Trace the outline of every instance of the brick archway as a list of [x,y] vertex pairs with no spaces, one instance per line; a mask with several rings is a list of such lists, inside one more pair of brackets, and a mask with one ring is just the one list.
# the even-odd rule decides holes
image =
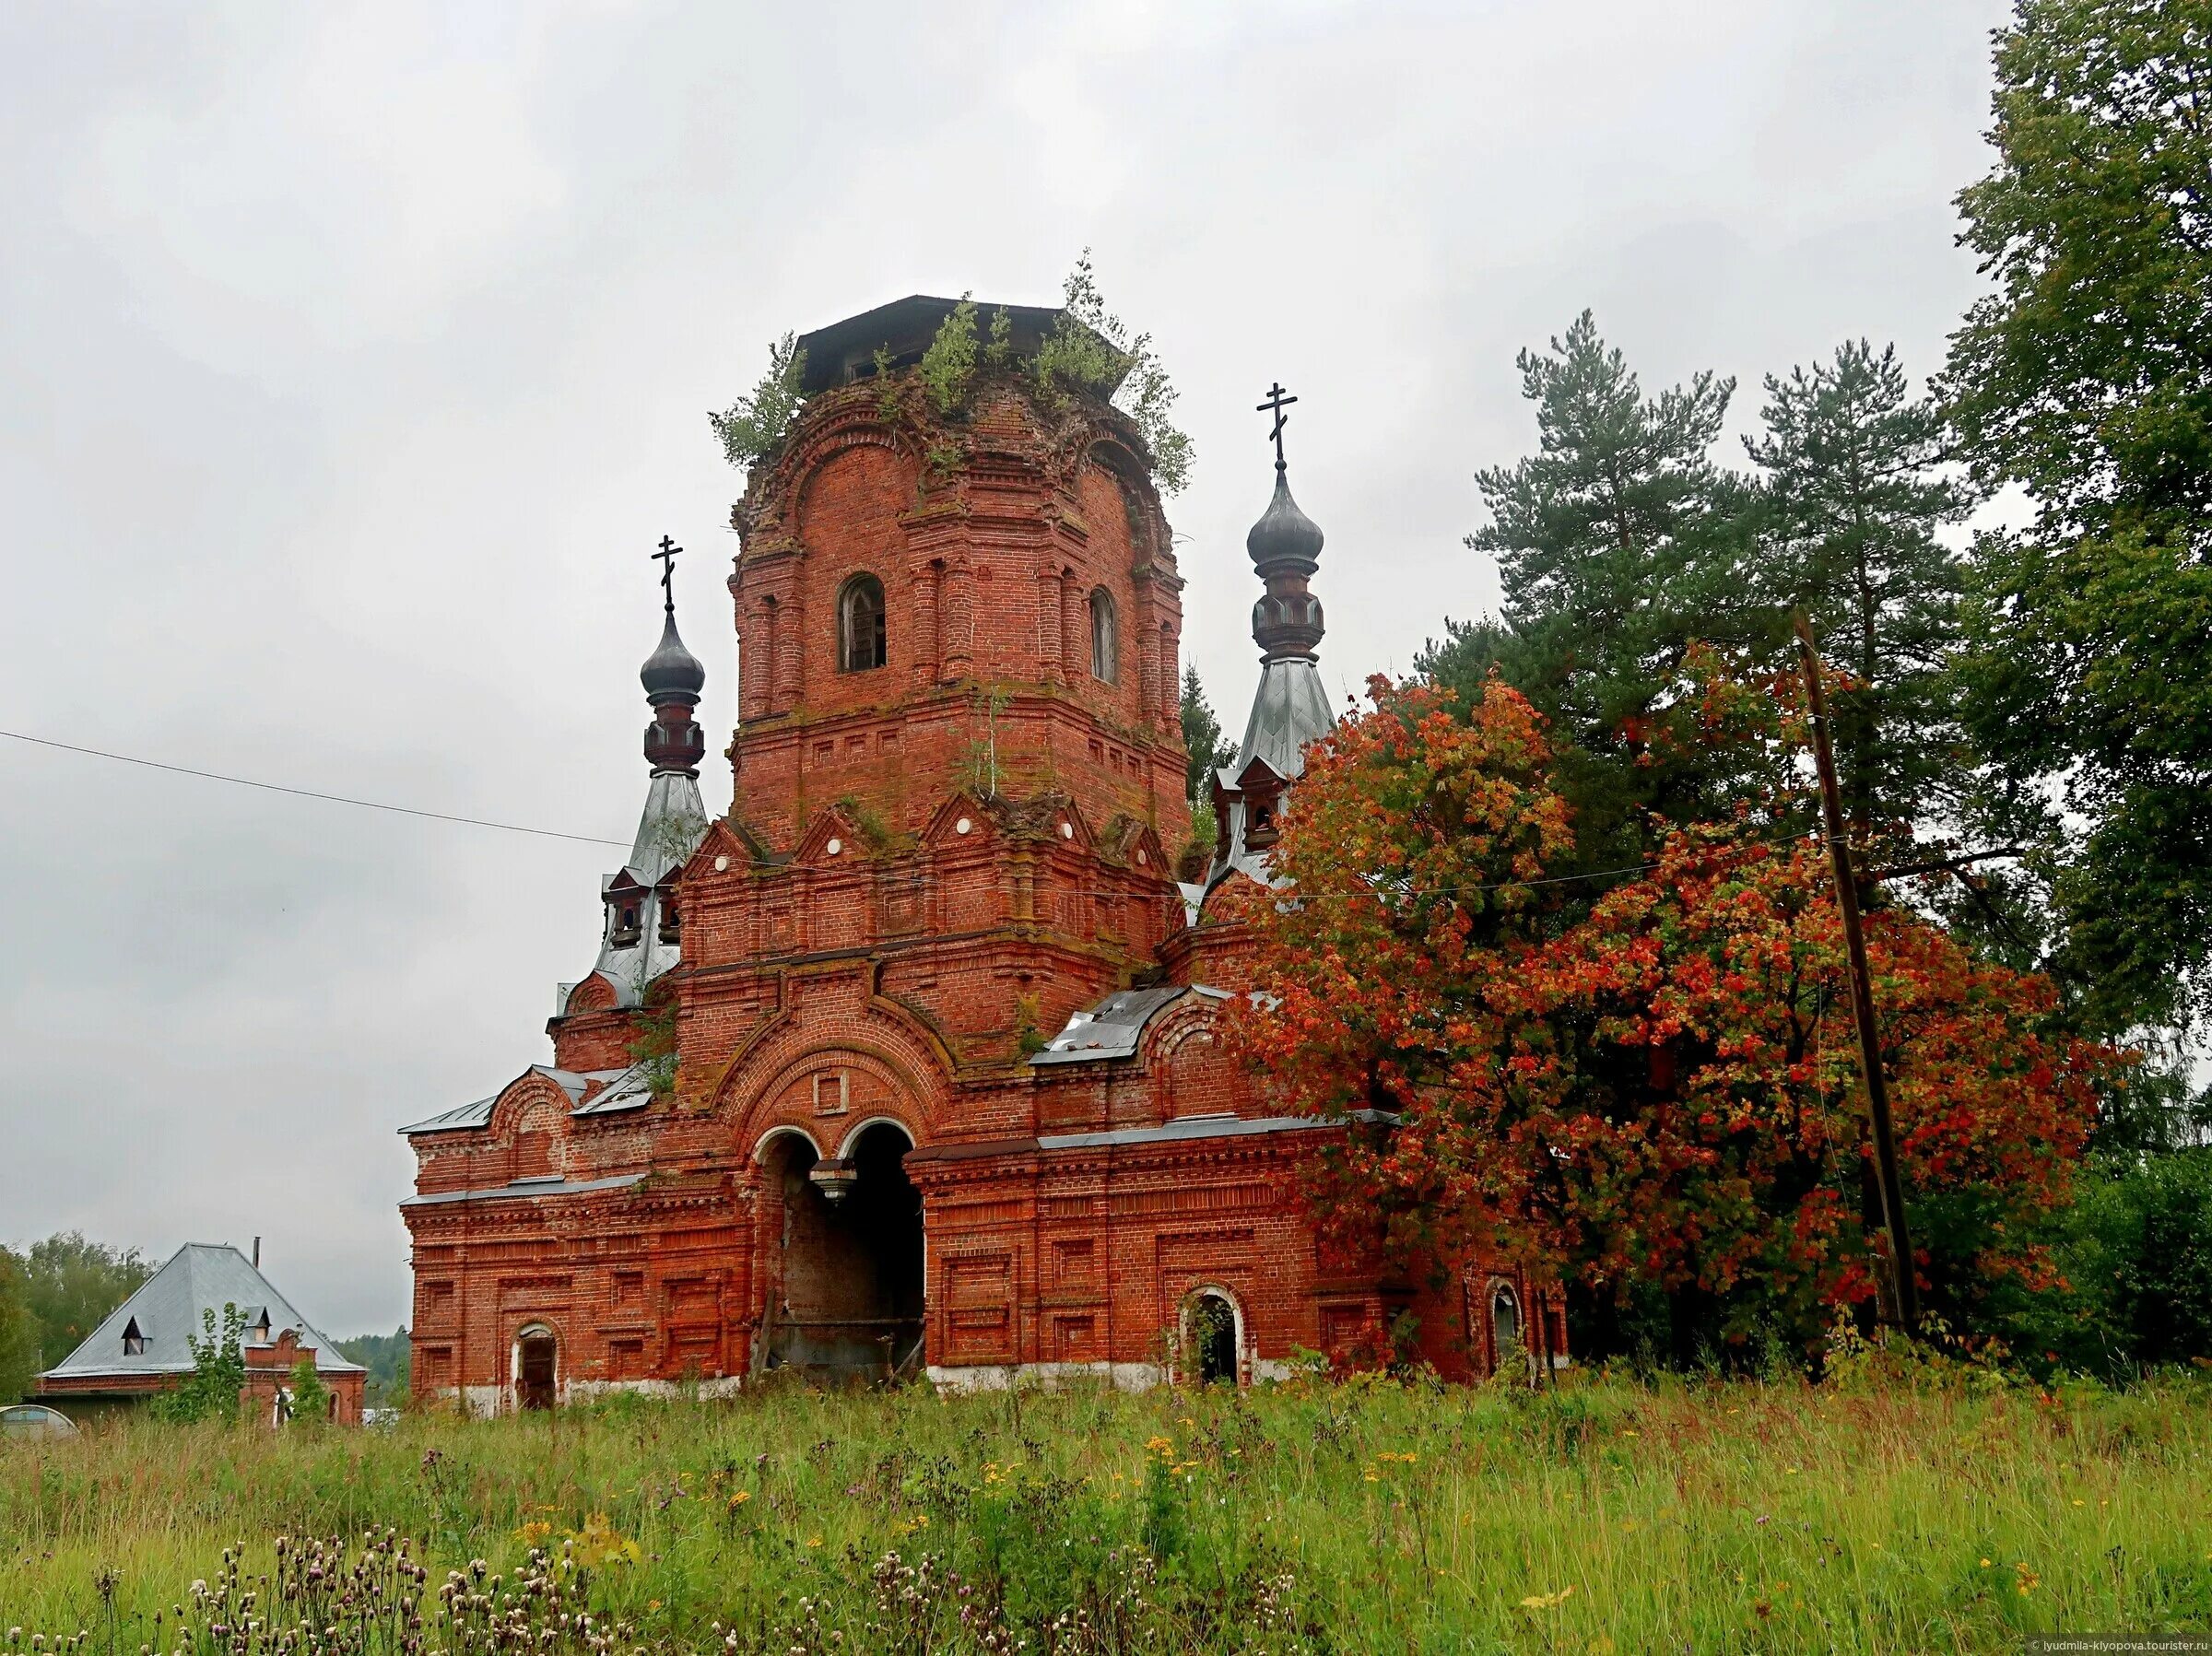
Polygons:
[[819,1156],[810,1136],[792,1128],[771,1130],[757,1148],[760,1180],[754,1230],[759,1320],[753,1361],[756,1372],[787,1368],[827,1376],[887,1379],[917,1367],[923,1358],[924,1276],[922,1203],[901,1163],[914,1139],[897,1119],[881,1117],[854,1126],[833,1158]]

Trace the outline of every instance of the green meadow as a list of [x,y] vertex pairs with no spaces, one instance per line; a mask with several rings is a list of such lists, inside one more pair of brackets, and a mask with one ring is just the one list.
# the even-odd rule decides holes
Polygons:
[[732,1402],[620,1403],[495,1422],[413,1414],[389,1428],[259,1430],[124,1421],[75,1441],[0,1443],[0,1650],[453,1650],[1646,1652],[2012,1650],[2024,1632],[2212,1629],[2212,1382],[2183,1377],[2119,1392],[1966,1383],[1896,1389],[1582,1378],[1550,1392],[1378,1381],[1127,1395],[1085,1390],[943,1398],[925,1389],[829,1393],[770,1388]]

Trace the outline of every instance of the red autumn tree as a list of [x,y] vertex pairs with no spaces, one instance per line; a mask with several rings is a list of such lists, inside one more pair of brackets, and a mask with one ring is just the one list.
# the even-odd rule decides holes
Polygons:
[[[1380,1111],[1389,1125],[1352,1134],[1321,1171],[1318,1204],[1336,1239],[1442,1270],[1477,1256],[1514,1261],[1598,1305],[1642,1287],[1669,1297],[1677,1334],[1735,1342],[1765,1330],[1801,1345],[1817,1341],[1839,1308],[1869,1301],[1877,1206],[1839,923],[1819,845],[1787,829],[1788,800],[1672,832],[1658,861],[1590,903],[1544,875],[1572,843],[1537,714],[1496,680],[1471,709],[1439,689],[1375,681],[1373,711],[1347,720],[1311,755],[1276,853],[1282,900],[1254,905],[1256,1004],[1244,1035],[1287,1099],[1315,1114]],[[1939,927],[1901,906],[1868,915],[1868,945],[1922,1280],[1935,1307],[1967,1319],[1994,1284],[2036,1282],[2045,1266],[2027,1239],[2033,1219],[2060,1201],[2093,1115],[2094,1085],[2109,1053],[2043,1032],[2053,1000],[2048,982],[1976,960]],[[1716,722],[1740,711],[1740,686],[1703,697]]]

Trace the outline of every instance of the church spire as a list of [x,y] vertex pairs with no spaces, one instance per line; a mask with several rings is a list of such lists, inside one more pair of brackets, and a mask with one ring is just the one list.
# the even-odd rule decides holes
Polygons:
[[1234,760],[1215,773],[1215,801],[1220,838],[1207,884],[1210,888],[1235,870],[1266,881],[1266,852],[1277,842],[1281,811],[1288,787],[1302,772],[1306,746],[1333,729],[1334,714],[1321,682],[1314,652],[1324,632],[1321,605],[1308,589],[1323,544],[1323,532],[1299,509],[1288,490],[1283,446],[1284,409],[1294,401],[1277,382],[1258,410],[1275,415],[1270,436],[1276,449],[1276,478],[1272,500],[1248,534],[1247,550],[1266,588],[1253,612],[1253,634],[1262,652],[1262,673],[1244,735]]
[[653,558],[663,564],[665,624],[661,641],[641,667],[640,677],[655,717],[644,734],[644,753],[656,775],[670,773],[696,777],[704,753],[703,733],[690,712],[699,704],[705,676],[703,666],[686,648],[677,629],[673,595],[673,560],[683,549],[665,534]]
[[1324,631],[1321,604],[1307,589],[1324,539],[1321,530],[1299,509],[1288,489],[1283,440],[1287,406],[1299,399],[1286,394],[1279,382],[1270,386],[1269,400],[1258,405],[1258,411],[1275,414],[1271,436],[1276,451],[1276,482],[1270,504],[1248,534],[1247,551],[1267,589],[1253,613],[1253,633],[1265,661],[1312,656]]

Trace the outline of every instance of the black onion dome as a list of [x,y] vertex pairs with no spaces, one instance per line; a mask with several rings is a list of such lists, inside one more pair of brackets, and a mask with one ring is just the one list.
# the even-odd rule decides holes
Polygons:
[[683,644],[671,612],[666,617],[663,636],[657,648],[643,664],[639,676],[649,699],[681,699],[697,703],[706,677],[703,666]]
[[1307,574],[1314,571],[1324,542],[1323,532],[1299,508],[1288,491],[1286,472],[1278,466],[1273,497],[1265,513],[1248,533],[1247,550],[1257,570],[1263,574],[1277,566],[1300,566]]

